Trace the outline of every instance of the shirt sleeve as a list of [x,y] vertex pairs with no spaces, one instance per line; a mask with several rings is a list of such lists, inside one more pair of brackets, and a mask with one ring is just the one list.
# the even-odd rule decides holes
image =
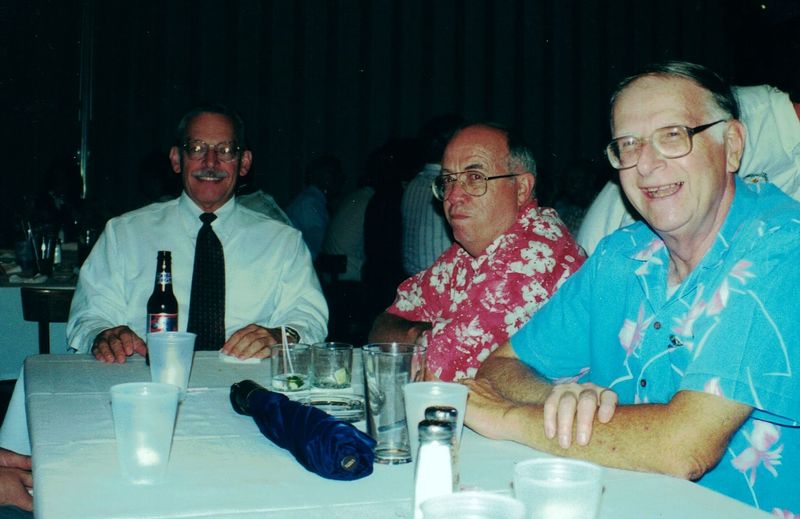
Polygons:
[[281,249],[281,254],[287,260],[282,262],[282,272],[277,277],[279,290],[275,298],[275,308],[265,325],[271,327],[286,325],[295,329],[299,334],[302,342],[310,344],[323,341],[327,335],[328,306],[322,292],[312,263],[310,254],[299,232],[293,232],[285,245]]
[[79,278],[72,302],[66,330],[69,348],[79,353],[87,353],[95,337],[104,330],[121,325],[126,324],[125,284],[123,278],[124,267],[119,266],[125,255],[120,253],[113,224],[109,221],[80,270]]
[[596,259],[593,255],[576,273],[567,279],[564,283],[552,296],[510,340],[513,349],[522,362],[529,366],[542,376],[553,381],[576,378],[588,373],[591,360],[590,326],[589,311],[586,302],[591,301]]

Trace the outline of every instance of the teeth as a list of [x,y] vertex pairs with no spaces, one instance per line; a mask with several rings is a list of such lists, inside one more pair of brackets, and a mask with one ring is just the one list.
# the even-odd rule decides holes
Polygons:
[[643,189],[644,192],[649,196],[653,198],[662,198],[667,197],[673,194],[678,191],[683,184],[683,182],[679,182],[671,184],[650,188]]

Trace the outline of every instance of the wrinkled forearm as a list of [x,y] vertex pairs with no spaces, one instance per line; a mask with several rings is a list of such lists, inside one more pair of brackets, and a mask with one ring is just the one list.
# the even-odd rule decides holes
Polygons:
[[552,386],[544,381],[531,369],[514,357],[505,355],[504,351],[510,350],[510,346],[507,342],[494,354],[488,357],[479,369],[475,379],[485,379],[491,382],[496,391],[506,398],[518,403],[542,404],[550,392]]
[[[509,439],[528,445],[536,449],[558,455],[581,459],[616,468],[660,473],[691,480],[699,479],[720,460],[731,437],[749,415],[750,410],[747,406],[715,397],[718,401],[707,401],[697,405],[697,393],[681,392],[668,404],[643,404],[618,407],[612,420],[604,425],[595,418],[590,444],[581,446],[574,443],[567,449],[560,448],[557,438],[549,439],[544,435],[542,406],[536,404],[518,405],[506,411],[503,421],[509,432]],[[704,398],[710,395],[699,395]]]
[[426,322],[410,321],[400,317],[384,312],[377,317],[369,334],[369,342],[373,343],[384,342],[395,342],[416,343],[424,331],[431,329],[431,324]]

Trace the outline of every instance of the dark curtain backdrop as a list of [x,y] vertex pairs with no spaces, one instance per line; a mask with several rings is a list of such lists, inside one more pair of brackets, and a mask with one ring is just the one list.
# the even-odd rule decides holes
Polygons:
[[[772,25],[798,14],[793,1],[707,0],[662,2],[642,0],[271,0],[120,1],[0,0],[0,15],[4,21],[2,93],[6,114],[4,128],[6,182],[12,194],[3,215],[53,182],[53,177],[74,179],[76,169],[55,166],[69,163],[80,146],[80,66],[83,17],[93,13],[93,92],[89,124],[88,197],[109,216],[140,206],[174,186],[166,158],[178,117],[192,104],[221,100],[243,113],[255,162],[252,181],[285,205],[303,186],[302,167],[318,154],[333,154],[341,158],[348,175],[346,187],[353,187],[369,152],[393,137],[412,137],[429,117],[457,111],[469,119],[490,119],[519,128],[540,162],[539,194],[546,198],[562,168],[582,157],[599,161],[602,174],[608,174],[601,151],[607,139],[607,98],[612,85],[644,63],[671,57],[702,62],[732,78],[758,81],[753,71],[764,71],[765,55],[755,51],[770,33]],[[797,54],[786,58],[788,66],[797,69]]]

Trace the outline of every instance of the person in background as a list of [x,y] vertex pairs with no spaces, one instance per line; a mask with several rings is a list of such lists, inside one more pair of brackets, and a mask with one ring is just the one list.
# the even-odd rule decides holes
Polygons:
[[375,320],[369,338],[371,342],[409,342],[427,345],[428,376],[447,381],[473,376],[481,362],[523,324],[584,261],[583,255],[554,210],[540,207],[534,195],[535,163],[530,151],[507,129],[492,124],[473,124],[457,131],[445,149],[441,173],[435,180],[434,189],[444,204],[444,211],[456,241],[429,268],[400,283],[393,304]]
[[618,170],[625,195],[644,220],[608,235],[584,265],[521,330],[487,359],[470,387],[466,424],[487,437],[517,441],[546,452],[589,460],[612,467],[662,473],[690,480],[784,518],[800,512],[800,494],[796,491],[800,470],[800,322],[797,318],[800,271],[796,265],[800,250],[800,204],[769,183],[750,184],[737,175],[746,135],[738,116],[738,105],[727,83],[706,67],[686,62],[666,62],[653,65],[620,83],[612,97],[610,118],[612,139],[606,150],[610,164]]
[[315,159],[309,163],[306,169],[305,176],[307,187],[297,195],[287,208],[286,212],[295,227],[300,230],[312,256],[312,260],[316,258],[322,248],[329,221],[329,203],[337,197],[343,180],[342,168],[339,160],[331,156],[323,156]]
[[463,117],[456,115],[444,115],[432,119],[425,124],[420,132],[421,145],[425,148],[425,163],[420,171],[408,185],[403,194],[401,204],[403,234],[402,251],[403,267],[406,275],[411,276],[427,268],[448,248],[452,245],[452,237],[443,213],[441,202],[435,199],[430,186],[440,173],[442,156],[445,147],[455,130],[464,124]]
[[316,342],[325,339],[328,311],[308,251],[300,232],[238,204],[234,196],[237,178],[247,175],[253,154],[245,148],[245,127],[237,113],[219,105],[194,108],[182,118],[169,156],[173,171],[182,177],[184,190],[180,197],[169,202],[152,204],[110,220],[81,270],[67,325],[67,336],[70,347],[80,353],[90,351],[99,361],[121,363],[134,353],[145,355],[146,304],[153,287],[155,260],[159,250],[171,250],[174,292],[179,304],[178,330],[185,330],[192,317],[191,293],[194,288],[195,243],[201,229],[209,227],[221,246],[224,266],[223,321],[213,336],[198,335],[196,349],[213,349],[238,358],[262,358],[269,355],[269,346],[282,340],[282,325],[292,341]]
[[396,288],[400,282],[406,278],[402,261],[402,221],[401,204],[404,191],[408,183],[420,169],[424,161],[419,140],[414,138],[392,138],[370,154],[367,167],[374,191],[367,205],[364,221],[364,246],[365,258],[362,267],[362,280],[365,288],[364,317],[367,329],[377,315],[384,311],[394,298]]
[[0,447],[0,519],[29,519],[34,516],[30,513],[33,509],[33,499],[30,491],[33,487],[33,481],[31,471],[31,458]]
[[587,159],[579,159],[570,163],[561,171],[556,180],[556,194],[552,205],[572,234],[576,235],[585,215],[595,196],[602,187],[602,178],[597,171],[597,166],[594,162]]
[[[740,118],[746,129],[746,139],[744,152],[738,174],[749,182],[771,182],[795,199],[800,200],[800,99],[792,100],[788,94],[768,85],[732,87],[740,108]],[[640,218],[624,199],[617,183],[608,182],[592,203],[577,234],[578,242],[588,254],[592,253],[600,240],[617,229],[629,225]]]

